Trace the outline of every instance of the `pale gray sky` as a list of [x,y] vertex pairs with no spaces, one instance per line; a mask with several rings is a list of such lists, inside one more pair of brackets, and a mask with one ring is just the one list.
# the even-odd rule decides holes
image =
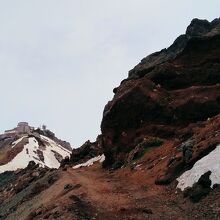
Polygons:
[[88,139],[94,140],[100,132],[100,125],[104,106],[113,96],[112,89],[119,85],[120,81],[127,77],[128,70],[132,68],[145,56],[170,45],[178,35],[184,32],[191,20],[196,17],[211,20],[219,16],[220,0],[209,1],[193,0],[178,1],[174,0],[155,0],[151,1],[145,0],[61,0],[0,0],[0,76],[1,82],[0,91],[1,97],[0,120],[0,131],[12,128],[20,121],[28,121],[31,125],[36,126],[44,123],[61,138],[71,142],[74,147],[78,147]]

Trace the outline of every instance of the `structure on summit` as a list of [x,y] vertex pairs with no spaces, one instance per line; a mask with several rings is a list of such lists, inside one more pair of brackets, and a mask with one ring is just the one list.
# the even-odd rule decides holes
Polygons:
[[26,122],[19,122],[16,128],[10,130],[6,130],[5,133],[6,134],[14,134],[12,133],[17,134],[29,133],[32,132],[34,129],[34,127],[28,126],[30,125]]

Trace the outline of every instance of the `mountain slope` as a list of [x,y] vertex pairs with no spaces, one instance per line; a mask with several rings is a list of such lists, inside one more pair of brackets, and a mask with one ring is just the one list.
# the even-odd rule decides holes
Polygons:
[[27,167],[30,161],[34,161],[37,165],[38,164],[42,167],[55,168],[59,168],[61,162],[65,157],[69,157],[71,153],[70,149],[64,146],[62,146],[57,142],[46,136],[39,133],[39,131],[33,131],[33,132],[18,134],[14,135],[8,134],[0,141],[0,173],[7,171],[13,171]]

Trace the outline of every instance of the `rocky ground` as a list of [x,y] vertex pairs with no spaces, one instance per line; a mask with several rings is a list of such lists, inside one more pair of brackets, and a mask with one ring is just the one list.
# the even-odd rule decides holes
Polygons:
[[[4,202],[0,207],[1,215],[1,219],[59,219],[79,219],[83,220],[88,219],[126,219],[220,219],[220,206],[219,202],[220,194],[220,190],[218,187],[214,190],[205,198],[198,203],[193,203],[178,190],[175,183],[165,186],[161,186],[153,184],[151,178],[153,174],[149,170],[145,165],[136,166],[132,169],[128,168],[123,168],[116,171],[110,171],[104,170],[97,164],[89,168],[83,168],[75,170],[69,166],[67,170],[51,171],[47,172],[36,180],[27,186],[21,191],[13,192]],[[11,187],[10,191],[14,191],[13,185]]]

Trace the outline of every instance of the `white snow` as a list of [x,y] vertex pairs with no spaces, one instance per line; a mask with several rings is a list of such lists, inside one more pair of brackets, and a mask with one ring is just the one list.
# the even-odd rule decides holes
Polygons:
[[86,167],[93,165],[93,163],[98,162],[99,160],[100,163],[104,162],[105,158],[104,154],[100,155],[96,157],[92,158],[86,162],[81,164],[79,164],[73,167],[73,169],[77,169],[81,167],[85,167],[88,166]]
[[56,151],[62,155],[62,154],[64,151],[68,154],[66,155],[69,156],[69,154],[72,152],[67,149],[56,143],[56,142],[49,138],[45,136],[41,135],[40,136],[41,138],[49,144],[47,145],[49,145],[55,148],[56,150],[54,151]]
[[54,168],[59,168],[60,164],[58,160],[55,157],[53,152],[51,151],[54,151],[60,154],[64,158],[68,156],[69,157],[71,153],[71,152],[64,148],[63,147],[52,140],[45,136],[42,136],[41,134],[41,138],[47,142],[46,150],[44,152],[43,150],[44,160],[45,164],[49,167]]
[[198,182],[199,178],[204,174],[209,171],[211,171],[210,179],[212,183],[211,186],[212,188],[214,184],[220,184],[220,145],[218,145],[215,149],[206,156],[201,159],[195,163],[193,167],[189,170],[185,172],[177,179],[178,183],[177,188],[181,189],[182,191],[188,187],[192,187],[194,183]]
[[[46,137],[42,136],[41,138],[43,138],[46,142],[47,140],[46,148],[44,149],[40,149],[37,140],[33,137],[29,138],[29,143],[25,145],[22,151],[23,152],[18,153],[15,158],[6,164],[1,166],[0,167],[0,173],[2,173],[6,171],[14,171],[18,169],[22,169],[26,167],[30,161],[33,161],[40,165],[40,166],[44,167],[46,166],[50,168],[59,168],[60,164],[58,160],[56,158],[53,151],[57,152],[58,153],[64,158],[68,155],[69,157],[71,152],[61,146],[50,139]],[[40,159],[37,153],[37,149],[41,150],[43,153],[44,158],[44,162],[40,160]],[[25,137],[23,137],[13,143],[13,147],[14,147]]]
[[[36,138],[29,138],[29,143],[25,145],[23,150],[14,158],[11,161],[4,165],[0,166],[0,173],[2,173],[6,171],[14,171],[18,169],[21,169],[27,167],[28,163],[32,160],[38,163],[42,166],[43,166],[43,163],[39,160],[35,159],[34,157],[38,158],[38,157],[33,151],[35,146],[37,145],[38,148],[38,143],[37,143],[32,140]],[[27,154],[26,149],[28,149],[29,154]]]

